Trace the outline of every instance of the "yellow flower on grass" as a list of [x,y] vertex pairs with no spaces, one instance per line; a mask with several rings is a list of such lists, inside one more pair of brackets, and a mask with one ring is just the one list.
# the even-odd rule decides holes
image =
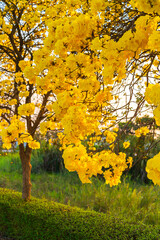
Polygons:
[[124,141],[123,146],[125,149],[129,147],[130,146],[130,142],[128,141],[126,142],[125,143]]

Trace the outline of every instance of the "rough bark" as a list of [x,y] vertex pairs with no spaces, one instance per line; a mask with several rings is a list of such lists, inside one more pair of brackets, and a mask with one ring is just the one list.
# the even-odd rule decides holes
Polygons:
[[26,201],[30,201],[31,195],[31,186],[32,188],[31,179],[31,169],[32,167],[30,161],[31,163],[31,155],[32,149],[29,148],[27,144],[26,150],[23,145],[24,144],[20,144],[19,149],[20,157],[22,165],[23,181],[22,198]]

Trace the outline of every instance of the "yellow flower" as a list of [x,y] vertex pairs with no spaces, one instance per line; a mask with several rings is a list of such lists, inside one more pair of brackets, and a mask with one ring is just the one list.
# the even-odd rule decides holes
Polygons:
[[3,148],[10,149],[12,147],[11,143],[7,142],[8,143],[4,143],[2,146]]
[[33,114],[35,109],[35,107],[34,103],[26,103],[28,104],[24,104],[18,107],[18,111],[19,115],[20,115],[23,116],[21,115],[29,116]]
[[126,142],[125,143],[124,141],[123,146],[125,149],[129,147],[130,146],[130,142],[128,141]]
[[29,147],[33,149],[39,149],[40,147],[40,143],[35,141],[32,141],[28,143]]
[[146,127],[142,127],[138,129],[135,131],[136,138],[137,137],[141,137],[139,136],[144,135],[145,136],[148,132],[149,134],[149,129]]
[[13,99],[9,101],[10,106],[11,105],[13,105],[17,104],[17,100],[15,99]]
[[118,132],[119,129],[115,127],[116,128],[113,128],[114,133],[115,132]]
[[160,185],[160,160],[159,162],[160,157],[160,153],[159,153],[152,158],[147,161],[146,171],[147,173],[147,177],[152,180],[154,184],[156,184]]

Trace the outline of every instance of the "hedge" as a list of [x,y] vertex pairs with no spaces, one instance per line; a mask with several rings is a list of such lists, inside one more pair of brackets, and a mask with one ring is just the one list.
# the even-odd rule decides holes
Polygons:
[[0,232],[7,236],[17,240],[93,240],[136,240],[160,240],[160,226],[148,226],[143,224],[130,222],[120,219],[112,217],[102,213],[98,213],[94,211],[86,211],[82,209],[68,206],[43,199],[43,200],[32,197],[30,202],[22,201],[21,194],[11,190],[0,188]]

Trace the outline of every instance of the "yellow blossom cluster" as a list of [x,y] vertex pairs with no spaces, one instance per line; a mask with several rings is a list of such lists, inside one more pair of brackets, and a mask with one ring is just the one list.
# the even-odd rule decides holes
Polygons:
[[147,170],[147,177],[152,180],[154,184],[156,184],[160,185],[160,153],[159,153],[152,158],[147,161],[146,172]]
[[160,85],[158,84],[150,84],[149,87],[148,86],[145,93],[145,97],[148,103],[153,104],[156,106],[156,109],[153,111],[156,122],[157,125],[160,126]]
[[114,132],[112,132],[108,130],[107,129],[104,133],[103,132],[104,136],[106,136],[106,140],[108,143],[112,143],[116,140],[117,134]]
[[[67,148],[64,150],[63,155],[64,161],[66,168],[70,171],[77,171],[79,175],[80,180],[84,183],[90,183],[91,181],[90,179],[92,175],[103,174],[107,184],[111,186],[117,185],[120,181],[120,176],[121,178],[122,173],[127,167],[131,167],[132,162],[132,158],[128,158],[126,162],[126,154],[121,152],[117,155],[111,151],[107,151],[105,150],[99,153],[97,153],[91,156],[88,155],[84,146],[80,144],[81,145],[75,146],[75,147],[71,145]],[[106,168],[105,172],[102,171],[102,167]]]
[[159,14],[160,12],[160,1],[158,0],[131,0],[130,3],[133,7],[135,7],[140,11],[151,14],[154,12]]
[[28,144],[31,149],[39,149],[40,147],[40,143],[34,140],[33,141],[29,141]]
[[20,144],[25,142],[29,144],[30,148],[36,149],[40,147],[40,146],[39,142],[34,141],[32,137],[26,132],[25,127],[25,123],[19,120],[21,119],[14,116],[11,119],[11,123],[9,125],[8,123],[3,121],[3,122],[0,123],[0,134],[2,138],[3,144],[3,148],[10,149],[12,146],[12,142],[13,144],[16,140],[17,141],[19,145]]
[[95,119],[91,118],[89,113],[87,113],[87,107],[84,105],[80,105],[82,106],[71,106],[67,111],[67,112],[61,121],[62,125],[64,128],[64,133],[66,140],[67,138],[70,143],[76,143],[85,138],[85,136],[90,135],[95,132],[97,131],[98,123],[97,119]]
[[18,112],[21,117],[22,115],[29,116],[33,114],[35,109],[35,107],[34,103],[26,103],[28,104],[24,104],[20,106],[19,105]]
[[143,135],[145,136],[148,132],[149,134],[149,129],[146,127],[142,127],[140,128],[136,130],[135,129],[135,133],[136,137],[141,137],[139,136]]
[[[146,90],[145,94],[146,100],[151,104],[153,104],[158,107],[153,111],[155,120],[157,125],[160,126],[160,85],[158,84],[151,84]],[[156,184],[160,185],[160,153],[159,153],[152,158],[147,161],[146,172],[147,170],[147,177],[152,180],[154,184]]]
[[48,121],[46,122],[41,122],[40,125],[40,130],[41,134],[45,135],[48,130],[54,130],[56,127],[56,123],[52,121]]
[[128,141],[127,141],[123,143],[123,147],[126,149],[130,146],[130,142]]

